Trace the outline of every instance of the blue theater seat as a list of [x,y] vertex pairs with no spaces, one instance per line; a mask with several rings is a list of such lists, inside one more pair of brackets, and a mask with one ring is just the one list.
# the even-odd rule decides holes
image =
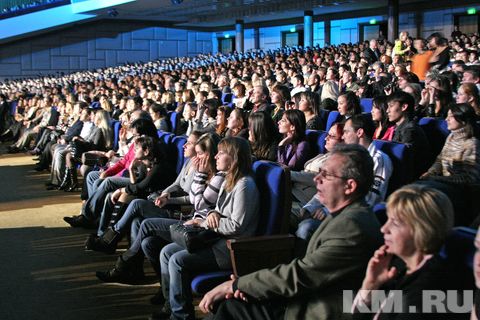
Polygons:
[[455,227],[449,235],[440,253],[441,256],[453,262],[460,263],[468,267],[473,270],[473,260],[476,250],[474,244],[475,237],[476,233],[475,229],[464,227]]
[[177,175],[179,174],[182,168],[185,161],[184,153],[183,151],[183,147],[187,140],[188,139],[184,136],[178,136],[174,137],[171,144],[173,145],[172,151],[176,160],[176,171]]
[[[256,233],[259,237],[234,239],[227,242],[230,252],[233,265],[233,270],[220,271],[204,273],[196,276],[191,283],[193,293],[204,294],[215,286],[228,279],[231,274],[241,275],[267,267],[272,267],[280,263],[289,261],[292,257],[294,241],[294,236],[280,235],[288,233],[288,225],[291,206],[290,174],[288,168],[277,163],[268,161],[256,161],[253,165],[253,170],[260,197],[260,218]],[[271,250],[267,253],[258,251],[264,249]],[[257,259],[261,255],[263,259]]]
[[180,121],[180,117],[178,113],[174,111],[170,111],[169,113],[168,111],[168,117],[170,124],[171,131],[173,134],[177,134],[177,132],[179,125]]
[[325,146],[325,140],[327,136],[327,132],[322,130],[306,130],[306,138],[310,146],[311,150],[311,155],[314,156],[326,153]]
[[432,152],[431,156],[428,160],[430,165],[432,164],[437,156],[441,151],[447,137],[450,133],[447,126],[446,120],[437,118],[424,117],[420,119],[418,123],[424,132],[430,145]]
[[337,123],[340,120],[341,116],[339,112],[337,111],[331,111],[328,115],[327,123],[326,126],[325,131],[329,131],[333,124]]
[[116,151],[118,150],[119,144],[119,134],[121,127],[121,122],[116,120],[115,120],[111,122],[111,124],[113,131],[113,150]]
[[408,145],[403,144],[389,141],[379,140],[374,140],[373,142],[375,146],[389,156],[392,162],[393,166],[393,171],[389,183],[387,192],[387,196],[400,187],[412,181],[412,163]]
[[363,113],[370,113],[372,109],[373,101],[373,99],[371,98],[363,98],[361,99],[360,100],[360,106]]

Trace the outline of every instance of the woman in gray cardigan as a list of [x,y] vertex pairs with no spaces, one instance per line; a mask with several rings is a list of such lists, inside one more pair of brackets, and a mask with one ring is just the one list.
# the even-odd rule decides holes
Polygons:
[[160,254],[162,285],[162,289],[166,302],[160,313],[153,313],[152,319],[161,318],[171,313],[173,318],[194,319],[194,310],[192,302],[192,295],[189,280],[191,276],[197,273],[231,268],[231,260],[226,244],[228,238],[248,236],[254,235],[258,224],[259,194],[254,180],[251,174],[251,154],[249,145],[247,140],[237,137],[230,137],[222,140],[219,145],[216,160],[217,170],[226,172],[225,181],[220,190],[215,209],[209,212],[206,219],[197,224],[208,229],[214,230],[224,236],[210,247],[202,249],[192,254],[176,243],[170,244],[163,248]]

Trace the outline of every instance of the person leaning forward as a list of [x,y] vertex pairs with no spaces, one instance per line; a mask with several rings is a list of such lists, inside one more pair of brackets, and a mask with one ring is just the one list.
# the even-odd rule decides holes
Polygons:
[[206,294],[200,303],[200,307],[203,312],[211,312],[219,302],[216,313],[210,315],[210,319],[350,319],[349,310],[343,310],[342,298],[343,290],[357,290],[361,283],[369,258],[382,242],[379,222],[364,199],[370,188],[373,181],[373,162],[367,150],[363,146],[338,144],[334,149],[315,179],[318,197],[331,213],[313,235],[309,243],[304,257],[295,259],[288,264],[283,264],[271,269],[260,270],[223,283]]

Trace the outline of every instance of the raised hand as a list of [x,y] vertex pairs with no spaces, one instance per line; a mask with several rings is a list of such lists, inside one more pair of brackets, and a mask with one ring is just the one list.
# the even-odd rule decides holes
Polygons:
[[392,258],[391,254],[387,253],[387,246],[383,244],[379,249],[375,251],[374,256],[370,260],[368,264],[365,278],[362,284],[361,290],[375,290],[385,283],[393,278],[397,273],[397,269],[394,267],[390,267],[390,263]]

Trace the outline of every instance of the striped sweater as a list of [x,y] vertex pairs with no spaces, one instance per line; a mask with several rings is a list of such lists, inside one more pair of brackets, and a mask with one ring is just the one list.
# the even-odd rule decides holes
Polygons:
[[221,186],[224,181],[225,177],[225,172],[218,172],[207,182],[208,177],[207,173],[200,172],[196,171],[194,177],[189,195],[190,201],[194,206],[195,213],[193,218],[205,219],[208,212],[215,208]]
[[448,137],[441,152],[437,157],[435,162],[427,172],[425,178],[451,183],[456,184],[466,184],[464,185],[479,183],[480,181],[480,141],[474,137],[466,138],[466,132],[465,127],[457,130],[452,131]]

